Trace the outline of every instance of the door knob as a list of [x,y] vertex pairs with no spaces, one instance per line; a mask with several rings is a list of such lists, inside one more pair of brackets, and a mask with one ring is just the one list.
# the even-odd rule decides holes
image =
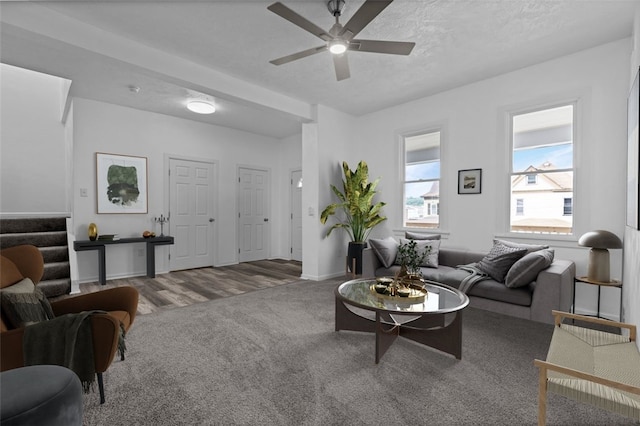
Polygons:
[[270,220],[267,218],[262,219],[265,221],[263,222],[267,222]]
[[213,222],[216,220],[213,218],[209,218],[209,222]]

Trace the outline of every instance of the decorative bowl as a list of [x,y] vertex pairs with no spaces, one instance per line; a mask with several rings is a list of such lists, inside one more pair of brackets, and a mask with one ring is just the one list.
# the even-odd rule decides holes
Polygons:
[[398,295],[401,297],[407,297],[411,294],[411,290],[408,288],[399,288],[397,291]]
[[374,287],[375,291],[380,294],[384,294],[388,291],[388,287],[386,284],[378,283],[374,285]]

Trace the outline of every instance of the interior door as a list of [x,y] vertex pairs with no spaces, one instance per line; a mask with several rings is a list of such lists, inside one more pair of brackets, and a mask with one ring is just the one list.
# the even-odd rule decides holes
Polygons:
[[214,240],[214,224],[215,164],[213,163],[171,158],[169,162],[170,196],[170,211],[169,230],[176,240],[170,250],[170,270],[178,270],[213,266],[214,260],[213,246]]
[[239,262],[245,262],[266,259],[269,255],[270,234],[269,213],[269,197],[270,191],[269,174],[268,170],[240,167],[238,180],[239,234]]
[[302,187],[303,183],[301,170],[296,170],[291,172],[291,186],[290,190],[291,210],[290,218],[291,218],[290,228],[291,244],[291,259],[293,260],[302,261]]

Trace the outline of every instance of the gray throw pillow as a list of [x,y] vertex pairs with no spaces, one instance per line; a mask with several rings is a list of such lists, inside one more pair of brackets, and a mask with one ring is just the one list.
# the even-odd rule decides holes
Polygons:
[[505,285],[510,288],[515,288],[522,287],[527,285],[536,279],[538,273],[550,266],[554,258],[554,249],[544,249],[529,253],[520,259],[511,267],[506,276],[505,281]]
[[527,249],[528,253],[544,249],[548,249],[549,247],[548,245],[530,244],[517,243],[505,240],[493,239],[494,243],[499,242],[504,245],[510,247],[521,249]]
[[383,265],[387,268],[394,264],[397,256],[398,248],[398,242],[392,237],[388,237],[384,239],[374,239],[370,238],[368,242],[374,252]]
[[13,328],[20,328],[38,322],[44,321],[54,318],[52,309],[47,299],[39,288],[38,289],[28,277],[9,287],[3,288],[0,292],[0,305],[3,313]]
[[[430,252],[425,258],[423,262],[420,266],[428,267],[433,268],[438,268],[438,263],[439,249],[441,241],[438,239],[433,240],[414,240],[416,243],[416,249],[418,254],[422,254],[429,246],[430,248]],[[400,238],[400,244],[406,244],[411,240]],[[400,264],[399,258],[396,258],[395,263]]]
[[513,247],[503,244],[498,240],[494,240],[494,245],[488,254],[478,262],[477,267],[482,271],[498,282],[503,282],[507,273],[513,264],[527,253],[527,249]]
[[438,234],[429,234],[406,231],[405,234],[405,238],[407,239],[420,240],[440,240],[442,235]]

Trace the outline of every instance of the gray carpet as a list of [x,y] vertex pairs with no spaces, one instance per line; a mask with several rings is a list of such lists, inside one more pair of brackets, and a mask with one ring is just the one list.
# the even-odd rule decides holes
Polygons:
[[[127,338],[128,353],[125,362],[116,360],[105,374],[106,403],[100,407],[97,394],[85,395],[85,425],[474,425],[535,425],[537,412],[537,371],[533,366],[533,358],[544,358],[553,327],[470,308],[464,311],[463,348],[462,360],[403,339],[397,340],[377,366],[374,362],[374,334],[334,331],[334,289],[338,281],[296,283],[138,317]],[[553,395],[548,404],[548,425],[602,425],[635,424],[630,420]]]

